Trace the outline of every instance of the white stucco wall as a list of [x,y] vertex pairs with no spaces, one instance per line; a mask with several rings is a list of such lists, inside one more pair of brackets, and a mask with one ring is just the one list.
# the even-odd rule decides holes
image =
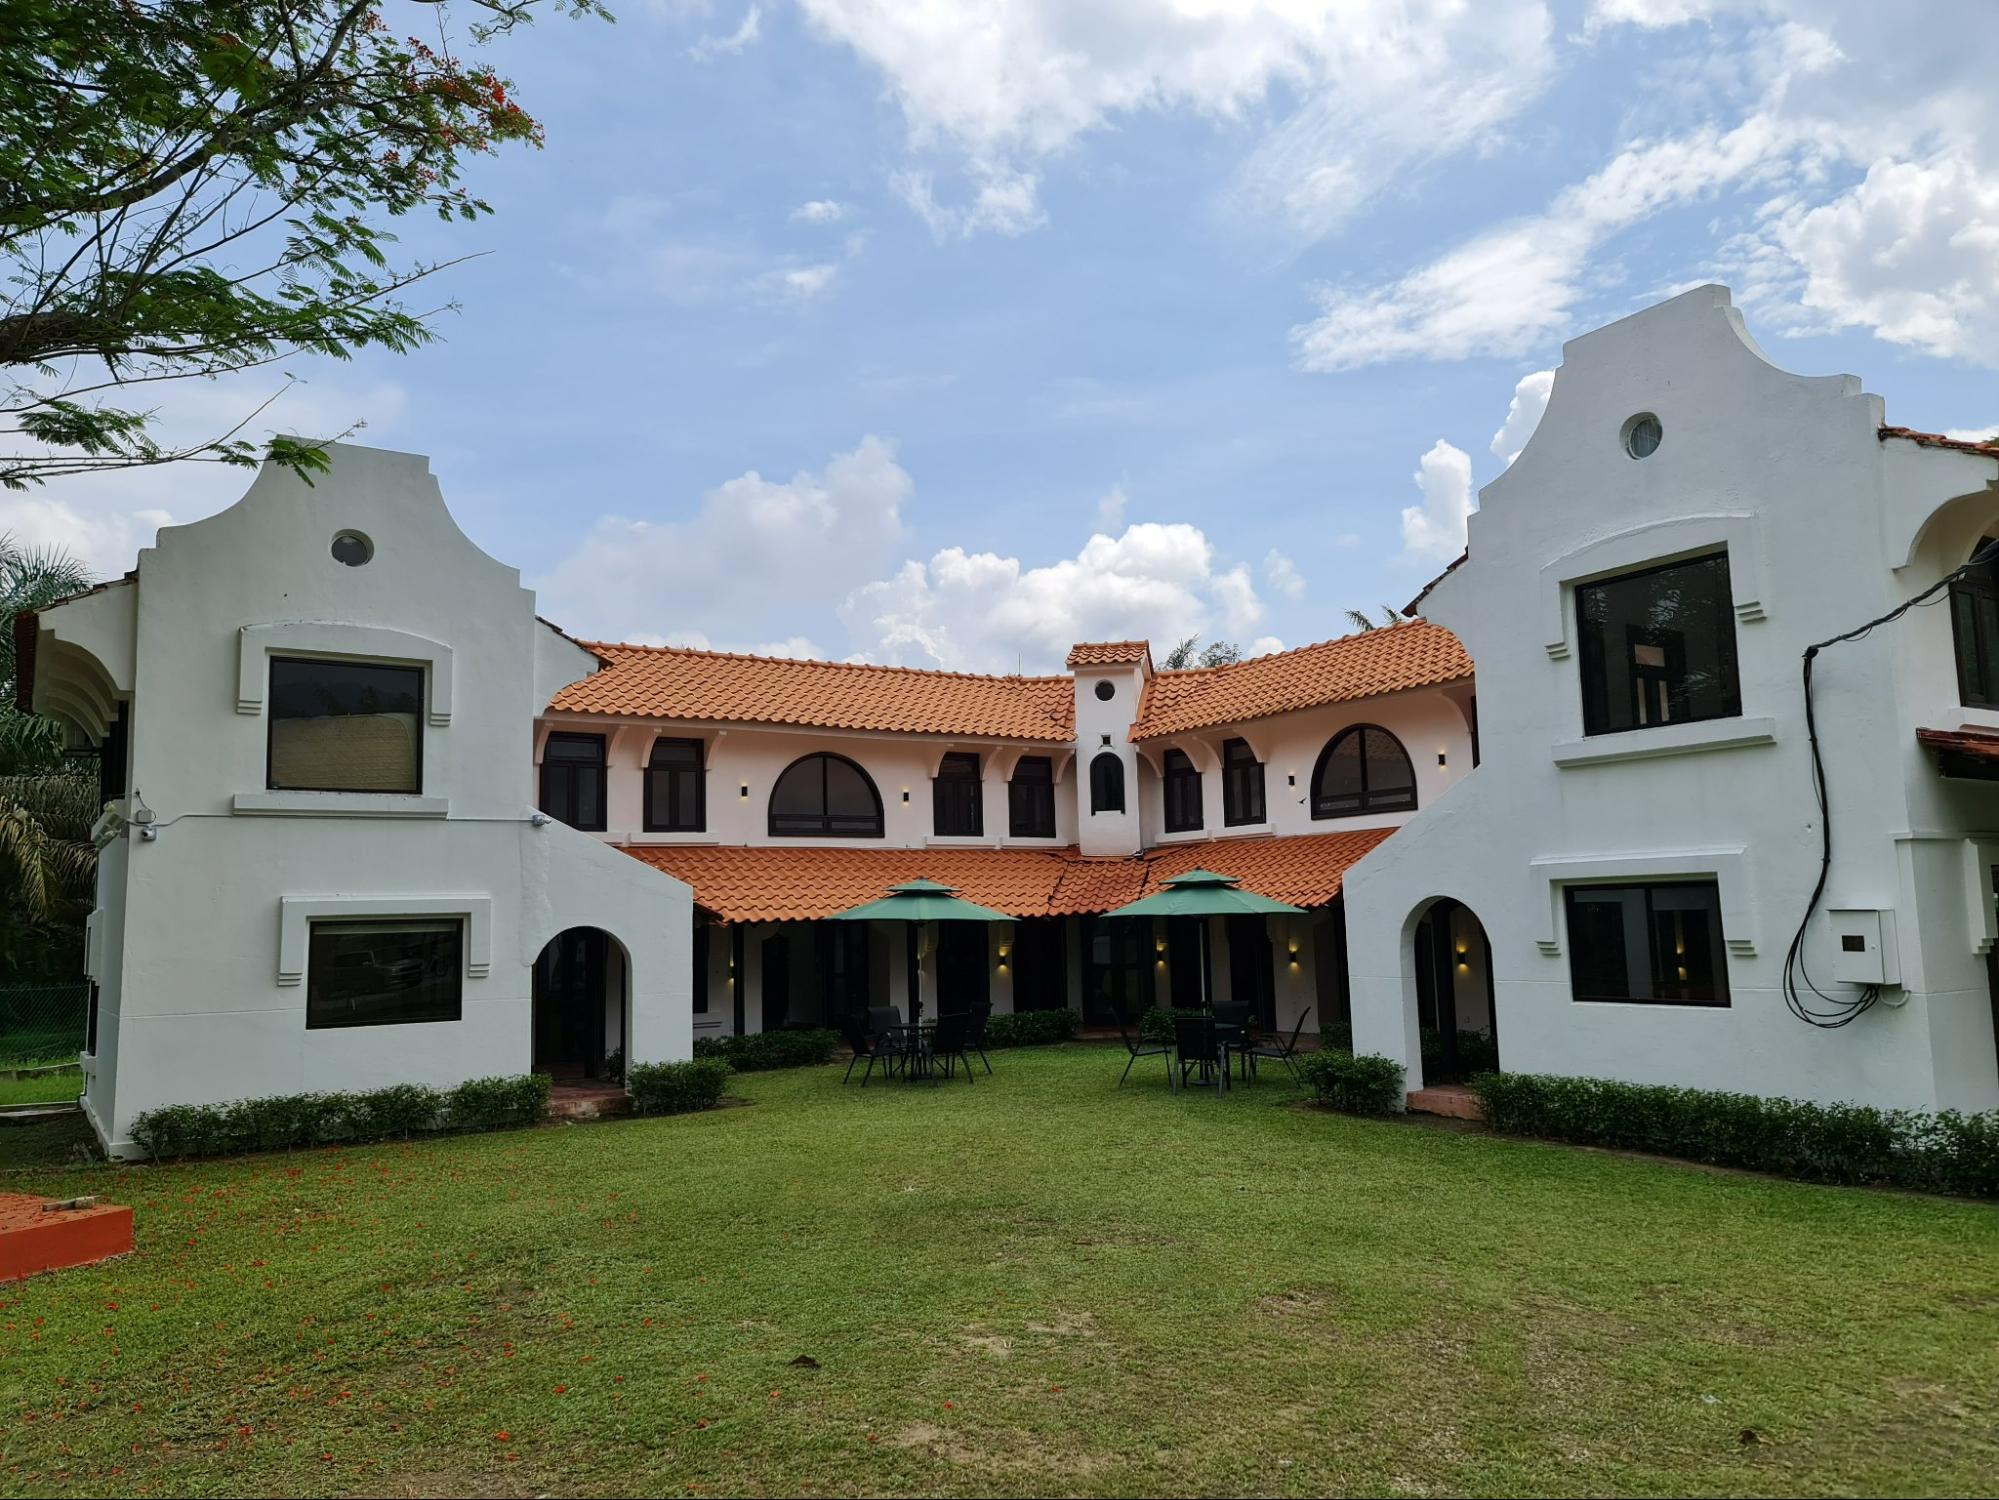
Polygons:
[[[1418,1082],[1409,929],[1428,900],[1453,895],[1475,911],[1492,941],[1501,1067],[1918,1108],[1999,1106],[1989,993],[1970,915],[1991,872],[1972,836],[1999,826],[1999,785],[1943,781],[1914,742],[1914,729],[1980,721],[1958,705],[1946,609],[1927,610],[1819,658],[1817,704],[1835,816],[1836,852],[1826,907],[1885,907],[1896,913],[1905,988],[1844,1030],[1816,1030],[1787,1013],[1778,986],[1782,960],[1817,874],[1820,832],[1811,796],[1799,674],[1802,649],[1878,615],[1942,575],[1999,514],[1999,463],[1878,438],[1883,407],[1850,376],[1804,378],[1777,369],[1747,338],[1723,288],[1701,288],[1569,343],[1541,427],[1512,467],[1486,488],[1470,525],[1469,559],[1435,587],[1424,613],[1460,634],[1477,665],[1483,764],[1349,873],[1347,888],[1357,1047],[1402,1059]],[[1721,547],[1728,551],[1742,702],[1740,717],[1584,738],[1573,620],[1575,583]],[[1703,876],[1720,882],[1731,1006],[1574,1003],[1560,899],[1564,882]],[[1655,412],[1665,435],[1656,453],[1635,461],[1622,448],[1623,425],[1637,412]],[[1831,991],[1832,947],[1822,914],[1806,938],[1810,968]]]
[[[568,925],[606,929],[629,957],[632,1060],[687,1056],[690,894],[685,886],[565,827],[532,823],[532,729],[547,692],[591,669],[592,658],[539,623],[517,573],[481,553],[455,526],[422,457],[337,444],[330,471],[312,485],[267,468],[233,508],[191,525],[163,529],[129,586],[133,644],[128,668],[107,637],[104,678],[129,673],[131,814],[150,809],[156,838],[124,837],[102,859],[93,969],[101,986],[98,1050],[87,1062],[87,1106],[113,1150],[129,1150],[132,1117],[155,1105],[522,1072],[529,1067],[531,966],[547,940]],[[271,652],[420,662],[428,673],[420,794],[267,792],[267,664]],[[462,1021],[306,1031],[304,974],[284,971],[280,951],[285,901],[340,901],[342,911],[467,916],[470,932],[490,931],[486,963],[468,940]],[[43,638],[90,638],[66,618],[103,615],[110,590],[46,612]],[[49,658],[38,665],[37,705],[57,708],[78,677]],[[329,555],[334,533],[352,529],[374,542],[370,562],[348,568]]]

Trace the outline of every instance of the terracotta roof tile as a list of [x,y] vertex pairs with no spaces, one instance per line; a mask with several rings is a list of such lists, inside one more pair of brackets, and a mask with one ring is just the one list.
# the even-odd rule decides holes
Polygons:
[[1437,685],[1470,678],[1473,664],[1454,634],[1425,620],[1413,620],[1226,666],[1156,674],[1147,684],[1130,738],[1142,740],[1396,691]]
[[1012,848],[855,849],[808,846],[635,846],[624,852],[693,886],[696,904],[724,922],[817,920],[873,899],[899,881],[926,877],[950,886],[966,898],[1018,918],[1106,912],[1154,891],[1165,878],[1199,867],[1238,876],[1246,888],[1299,906],[1322,906],[1340,894],[1345,870],[1390,835],[1390,828],[1283,837],[1210,840],[1158,848],[1144,855],[1118,858],[1082,857],[1074,847],[1051,850]]
[[582,643],[609,663],[605,669],[565,688],[550,705],[550,710],[697,721],[754,722],[872,731],[976,736],[1061,743],[1073,739],[1073,685],[1068,677],[985,676],[904,668],[605,643]]
[[1149,660],[1149,642],[1139,640],[1075,644],[1070,650],[1065,665],[1072,670],[1079,667],[1138,664]]
[[1968,440],[1952,438],[1943,434],[1931,433],[1898,426],[1882,426],[1877,433],[1880,439],[1900,438],[1925,446],[1944,448],[1991,457],[1999,458],[1999,440]]

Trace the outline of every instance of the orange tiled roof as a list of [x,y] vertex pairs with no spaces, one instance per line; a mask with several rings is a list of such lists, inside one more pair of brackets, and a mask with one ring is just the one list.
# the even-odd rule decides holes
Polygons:
[[696,721],[753,722],[873,731],[976,736],[1060,743],[1073,739],[1073,685],[1067,677],[988,676],[849,663],[773,658],[708,651],[602,643],[583,643],[608,663],[605,669],[566,687],[550,704],[552,710]]
[[861,849],[770,845],[747,847],[637,845],[626,853],[693,886],[696,904],[724,922],[817,920],[875,898],[896,882],[918,878],[939,880],[966,898],[1017,918],[1106,912],[1151,892],[1166,878],[1199,867],[1239,876],[1246,888],[1302,907],[1325,905],[1339,894],[1346,869],[1390,835],[1391,828],[1293,836],[1211,840],[1162,847],[1143,855],[1118,858],[1082,857],[1074,847],[1051,850],[1008,848]]
[[1143,640],[1075,644],[1070,650],[1065,665],[1072,670],[1078,667],[1137,664],[1149,659],[1149,643]]
[[1924,446],[1941,447],[1991,457],[1999,458],[1999,441],[1955,439],[1943,434],[1926,432],[1899,426],[1882,426],[1877,433],[1881,440],[1896,438],[1908,440]]
[[1148,682],[1130,738],[1142,740],[1396,691],[1437,685],[1469,678],[1474,666],[1454,634],[1420,618],[1221,667],[1159,673]]

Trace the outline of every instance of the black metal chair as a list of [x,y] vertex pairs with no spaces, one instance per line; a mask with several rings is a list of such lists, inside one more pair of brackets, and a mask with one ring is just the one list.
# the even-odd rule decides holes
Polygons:
[[850,1080],[853,1067],[865,1058],[868,1063],[863,1075],[864,1089],[878,1061],[883,1066],[885,1077],[889,1074],[893,1058],[893,1035],[872,1033],[864,1023],[850,1018],[842,1027],[843,1037],[853,1053],[842,1081],[843,1085]]
[[1256,1040],[1252,1005],[1246,1002],[1218,1002],[1211,1006],[1220,1042],[1233,1058],[1242,1058],[1242,1074],[1245,1081],[1249,1080],[1251,1065],[1248,1060],[1248,1051]]
[[989,1020],[992,1014],[992,1006],[988,1000],[972,1006],[967,1013],[968,1022],[966,1044],[968,1051],[976,1054],[990,1076],[992,1072],[989,1060],[984,1052],[983,1047]]
[[1295,1027],[1288,1039],[1273,1037],[1261,1039],[1249,1047],[1244,1055],[1253,1071],[1259,1059],[1273,1059],[1283,1063],[1295,1083],[1300,1081],[1295,1062],[1297,1045],[1304,1025],[1312,1007],[1308,1005],[1301,1012]]
[[1188,1074],[1198,1072],[1198,1086],[1215,1088],[1219,1094],[1229,1088],[1227,1056],[1215,1019],[1211,1015],[1188,1016],[1183,1015],[1175,1017],[1175,1030],[1173,1078],[1175,1091],[1188,1087]]
[[1165,1057],[1167,1061],[1170,1085],[1173,1077],[1172,1047],[1168,1043],[1150,1041],[1141,1036],[1135,1041],[1127,1027],[1122,1014],[1114,1010],[1113,1015],[1123,1044],[1128,1054],[1127,1064],[1117,1086],[1121,1088],[1138,1059],[1156,1055]]
[[938,1080],[939,1063],[945,1076],[955,1076],[957,1062],[963,1061],[968,1084],[974,1081],[968,1049],[971,1031],[969,1015],[962,1013],[939,1016],[927,1039],[927,1054],[928,1072],[934,1086]]
[[867,1028],[882,1058],[885,1075],[891,1076],[906,1064],[910,1038],[904,1029],[900,1011],[893,1006],[869,1007],[867,1014]]

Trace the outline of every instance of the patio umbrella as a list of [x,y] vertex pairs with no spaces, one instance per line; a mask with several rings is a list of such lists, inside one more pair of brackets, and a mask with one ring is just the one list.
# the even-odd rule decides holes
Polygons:
[[[1219,915],[1270,914],[1305,915],[1304,909],[1240,889],[1240,878],[1197,869],[1164,880],[1165,888],[1105,914],[1110,917],[1184,916],[1202,918]],[[1208,1004],[1208,928],[1204,919],[1199,926],[1200,958],[1203,1003]]]
[[916,939],[921,925],[926,922],[951,921],[1003,922],[1013,920],[1006,914],[957,896],[952,887],[921,878],[891,886],[884,896],[834,914],[829,920],[858,921],[902,921],[908,923],[907,966],[912,1026],[920,1019],[921,1008]]

